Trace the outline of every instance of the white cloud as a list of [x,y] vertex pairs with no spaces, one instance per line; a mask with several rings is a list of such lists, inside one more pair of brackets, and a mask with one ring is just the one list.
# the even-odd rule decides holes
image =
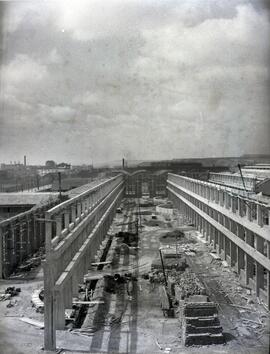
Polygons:
[[4,85],[8,91],[13,91],[19,88],[23,90],[27,87],[42,82],[46,77],[48,73],[45,65],[41,64],[34,60],[30,56],[23,54],[18,54],[11,62],[6,65],[2,67],[1,73],[3,86]]
[[[123,23],[128,26],[132,26],[125,17],[129,17],[129,12],[126,12],[126,6],[123,5],[123,1],[117,0],[104,1],[94,0],[91,1],[85,0],[74,1],[70,0],[65,0],[63,1],[58,1],[56,8],[58,12],[58,26],[60,30],[70,33],[73,38],[80,41],[88,41],[92,39],[99,38],[110,37],[114,34],[119,33],[124,30]],[[135,1],[128,1],[125,5],[130,6]]]
[[76,95],[73,99],[73,103],[77,105],[90,106],[99,102],[100,100],[100,94],[89,92],[91,91],[86,91],[86,92],[79,95]]
[[53,48],[48,55],[48,62],[54,64],[63,64],[63,60],[62,56],[61,56],[56,48]]
[[[154,0],[141,1],[129,0],[88,1],[71,1],[43,2],[40,8],[32,2],[24,2],[17,10],[15,4],[10,5],[15,16],[13,28],[9,27],[10,33],[6,64],[2,69],[4,97],[6,102],[3,118],[7,128],[12,117],[11,133],[19,120],[31,132],[42,135],[43,149],[54,151],[47,138],[57,140],[60,131],[61,138],[57,144],[57,153],[63,154],[61,160],[72,156],[79,161],[84,151],[92,147],[97,158],[113,159],[127,151],[134,151],[138,158],[163,158],[217,154],[231,155],[243,152],[252,152],[255,140],[258,152],[270,146],[265,141],[267,120],[270,110],[268,96],[269,65],[268,60],[270,26],[266,11],[259,11],[246,0],[236,0],[228,2],[221,0],[190,0],[158,2]],[[79,139],[83,147],[74,147],[73,141]],[[61,147],[68,142],[72,145],[68,151]],[[237,2],[247,4],[236,7]],[[7,142],[6,151],[11,143]]]
[[267,65],[268,54],[269,46],[265,40],[266,33],[270,33],[270,26],[268,18],[266,14],[259,14],[250,6],[239,6],[237,9],[237,16],[232,18],[224,19],[208,19],[194,27],[186,27],[180,20],[178,23],[174,22],[158,29],[150,30],[144,30],[143,35],[145,40],[145,44],[141,51],[142,55],[138,58],[136,70],[142,71],[143,75],[149,76],[160,71],[162,76],[164,68],[167,66],[167,72],[173,71],[174,75],[187,69],[203,71],[205,66],[219,65],[222,68],[229,66],[235,66],[239,67],[246,64],[253,63],[257,65]]
[[6,108],[8,105],[9,109],[14,109],[18,111],[24,111],[22,112],[29,111],[32,109],[32,106],[29,104],[20,100],[14,95],[4,93],[2,97],[1,98],[1,102]]
[[76,110],[68,106],[60,106],[58,105],[54,106],[50,106],[43,104],[39,104],[38,107],[36,114],[43,119],[43,122],[50,124],[70,122],[71,119],[75,119],[76,117]]

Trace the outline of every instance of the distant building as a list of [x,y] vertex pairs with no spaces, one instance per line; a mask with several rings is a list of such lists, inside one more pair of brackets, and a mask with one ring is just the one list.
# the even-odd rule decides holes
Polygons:
[[13,170],[24,169],[24,165],[20,163],[8,164],[2,163],[1,166],[1,170]]
[[251,175],[257,178],[258,179],[262,180],[265,178],[270,178],[270,164],[253,164],[255,165],[250,165],[242,167],[242,173],[246,175]]
[[45,204],[49,202],[57,199],[58,195],[57,193],[0,193],[0,221],[26,211],[30,209],[36,205]]
[[55,168],[56,167],[56,163],[52,160],[48,160],[47,162],[46,160],[45,166],[48,168]]
[[71,165],[63,162],[59,164],[57,164],[57,168],[59,168],[64,169],[62,168],[66,169],[70,169],[71,167]]
[[37,172],[40,176],[44,176],[48,174],[57,174],[58,172],[62,173],[67,174],[71,171],[71,165],[63,162],[59,164],[57,164],[52,160],[48,160],[47,162],[46,160],[45,166],[40,166],[37,171]]
[[[88,178],[64,178],[61,182],[61,191],[68,191],[75,188],[79,187],[92,181]],[[52,185],[52,191],[59,191],[59,181],[57,180],[55,180]]]

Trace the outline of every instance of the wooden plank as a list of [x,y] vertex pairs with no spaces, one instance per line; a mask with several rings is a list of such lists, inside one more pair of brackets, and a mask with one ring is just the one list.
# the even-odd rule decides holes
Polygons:
[[159,292],[161,301],[161,305],[163,310],[168,310],[170,309],[170,305],[168,296],[165,286],[160,286],[159,288]]
[[87,301],[75,300],[71,303],[74,304],[103,304],[106,302],[102,301]]
[[105,265],[111,264],[113,262],[109,261],[106,261],[102,262],[97,262],[91,263],[92,266]]
[[23,322],[24,322],[39,328],[42,329],[44,329],[44,323],[40,321],[25,317],[22,317],[18,319]]
[[86,276],[83,278],[87,281],[96,280],[98,280],[103,278],[105,274],[99,274],[101,275]]
[[214,253],[210,252],[210,254],[214,259],[219,260],[222,258],[218,255]]

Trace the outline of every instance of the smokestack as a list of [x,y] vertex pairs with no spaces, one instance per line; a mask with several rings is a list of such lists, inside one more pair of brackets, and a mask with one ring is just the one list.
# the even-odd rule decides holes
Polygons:
[[125,160],[126,159],[122,158],[122,169],[126,168],[125,167]]
[[25,167],[27,162],[26,161],[26,155],[24,155],[24,165]]

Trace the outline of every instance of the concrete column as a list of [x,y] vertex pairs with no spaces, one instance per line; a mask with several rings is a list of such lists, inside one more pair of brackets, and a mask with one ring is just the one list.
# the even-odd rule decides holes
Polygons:
[[70,214],[68,210],[67,209],[64,213],[64,228],[67,230],[69,230]]
[[227,262],[227,256],[231,257],[229,256],[231,256],[230,240],[224,235],[225,238],[224,243],[224,258]]
[[[264,287],[264,269],[257,261],[256,264],[256,295],[259,296],[259,291],[260,287],[262,290]],[[255,247],[257,250],[258,251],[263,254],[264,250],[264,239],[257,235],[255,237]]]
[[214,189],[213,187],[209,187],[210,189],[210,199],[212,202],[215,198]]
[[215,191],[215,201],[218,205],[219,201],[219,191],[217,188]]
[[264,252],[264,242],[263,238],[257,235],[255,235],[255,246],[256,250],[263,254]]
[[221,232],[217,231],[217,246],[216,248],[219,255],[221,254],[221,248],[222,250],[221,246],[222,240],[221,241],[222,237],[222,236]]
[[202,219],[199,215],[199,230],[202,234],[203,227],[202,226]]
[[232,196],[231,198],[232,212],[235,213],[236,213],[236,200],[235,196]]
[[252,215],[252,204],[253,203],[249,202],[248,201],[247,208],[246,216],[249,221],[252,221],[253,220]]
[[[270,309],[270,272],[268,269],[267,271],[267,307],[269,311]],[[267,256],[269,260],[270,258],[270,243],[268,240],[267,245]]]
[[17,248],[16,241],[15,226],[12,222],[11,224],[11,230],[12,246],[12,250],[11,261],[12,265],[16,263],[16,254]]
[[27,216],[26,219],[26,242],[27,242],[26,246],[27,254],[30,254],[32,251],[33,250],[31,236],[31,224],[29,216]]
[[76,221],[76,205],[72,205],[71,208],[71,222],[75,223]]
[[4,237],[3,233],[3,229],[4,228],[0,227],[0,279],[4,278],[3,277],[3,237]]
[[19,240],[20,238],[19,244],[20,242],[19,251],[19,257],[20,263],[21,265],[24,256],[25,248],[26,244],[24,240],[24,239],[23,235],[24,237],[23,221],[21,219],[19,227]]
[[219,197],[220,205],[223,206],[224,206],[224,194],[222,190],[220,190],[219,193]]
[[264,288],[264,268],[257,262],[255,263],[256,267],[256,296],[259,297],[260,292],[261,291],[259,290]]
[[262,210],[262,206],[259,204],[257,204],[257,221],[258,225],[262,227],[263,225]]
[[234,267],[237,261],[237,252],[236,245],[232,242],[230,241],[231,257],[231,267]]
[[65,328],[65,309],[63,295],[63,291],[55,291],[55,326],[57,330],[64,330]]
[[245,262],[244,251],[239,247],[237,247],[237,270],[239,275],[240,273],[240,271],[245,268]]
[[225,205],[226,209],[229,209],[229,196],[227,192],[225,192],[225,197],[224,195],[225,199]]
[[218,232],[214,227],[214,249],[218,251],[218,246],[217,248],[218,244]]
[[61,239],[62,233],[62,215],[58,215],[56,218],[56,235],[60,237]]
[[[46,224],[46,234],[45,238],[46,252],[46,259],[47,259],[44,263],[44,295],[45,293],[44,302],[44,322],[45,326],[44,331],[44,350],[50,350],[54,351],[56,348],[56,339],[55,316],[55,301],[53,288],[54,284],[54,273],[53,268],[54,266],[51,261],[51,250],[52,226],[50,221],[46,221],[45,226]],[[51,217],[45,212],[45,219],[49,219]]]
[[237,235],[240,239],[245,240],[245,230],[243,226],[238,224],[237,226],[236,233],[237,231]]
[[206,186],[206,189],[207,193],[206,191],[207,199],[208,200],[210,200],[211,196],[211,195],[210,191],[211,193],[210,188],[209,186]]
[[245,271],[246,280],[245,278],[246,285],[249,285],[249,279],[253,279],[254,275],[253,270],[253,261],[251,257],[249,255],[245,254],[245,264],[246,268]]
[[210,232],[211,232],[210,228],[210,224],[206,221],[206,239],[209,243],[210,241]]
[[241,214],[241,198],[237,197],[236,198],[237,207],[238,211],[237,209],[237,213],[239,216],[243,216]]
[[82,209],[82,205],[80,201],[79,202],[78,204],[77,202],[77,215],[79,219],[80,221],[81,219]]

